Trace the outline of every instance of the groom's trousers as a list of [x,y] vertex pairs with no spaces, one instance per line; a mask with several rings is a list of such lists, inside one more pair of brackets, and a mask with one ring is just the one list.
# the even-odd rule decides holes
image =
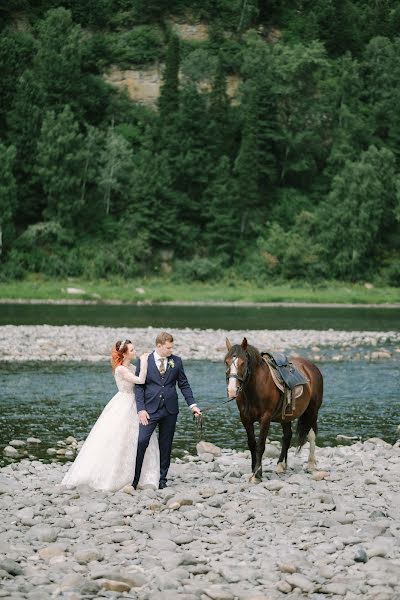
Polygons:
[[144,458],[151,436],[158,424],[158,430],[160,457],[160,482],[166,482],[168,470],[170,465],[172,445],[177,418],[178,414],[170,414],[164,405],[154,413],[150,414],[150,419],[146,426],[139,424],[139,434],[138,438],[135,474],[132,485],[136,488],[139,481]]

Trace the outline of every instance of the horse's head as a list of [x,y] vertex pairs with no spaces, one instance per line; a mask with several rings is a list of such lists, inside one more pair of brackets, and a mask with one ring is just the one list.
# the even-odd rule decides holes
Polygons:
[[225,357],[227,388],[228,397],[232,399],[236,398],[243,388],[250,374],[249,365],[249,355],[247,351],[248,345],[247,339],[244,337],[241,344],[232,345],[227,337],[226,340],[226,346],[228,351]]

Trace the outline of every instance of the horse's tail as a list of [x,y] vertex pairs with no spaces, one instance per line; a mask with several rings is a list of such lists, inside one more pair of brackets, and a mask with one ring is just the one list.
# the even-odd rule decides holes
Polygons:
[[317,426],[316,421],[313,422],[309,419],[310,415],[306,413],[309,412],[306,410],[299,418],[297,422],[296,435],[297,438],[296,445],[299,452],[307,440],[308,433],[310,432],[311,428],[313,429],[315,434],[317,433]]
[[307,441],[307,437],[311,429],[317,434],[317,421],[318,411],[321,405],[323,397],[323,379],[319,370],[314,365],[315,377],[314,385],[312,387],[310,401],[307,408],[299,418],[297,422],[296,435],[298,452]]

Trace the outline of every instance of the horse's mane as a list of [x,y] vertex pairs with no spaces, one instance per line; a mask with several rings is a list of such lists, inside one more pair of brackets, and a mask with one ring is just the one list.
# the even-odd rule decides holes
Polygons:
[[262,363],[262,358],[259,350],[255,347],[249,344],[247,346],[245,350],[240,344],[236,344],[231,347],[225,358],[235,356],[249,362],[249,367],[251,371],[253,367]]

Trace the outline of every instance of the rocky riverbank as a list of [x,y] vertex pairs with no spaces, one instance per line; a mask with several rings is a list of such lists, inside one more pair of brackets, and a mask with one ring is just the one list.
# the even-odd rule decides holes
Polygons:
[[[228,336],[233,343],[238,343],[246,336],[249,342],[261,350],[280,351],[288,353],[301,351],[315,361],[323,360],[328,357],[334,360],[356,359],[379,360],[400,357],[400,332],[315,330],[264,330],[240,331],[189,329],[185,329],[169,329],[174,336],[176,353],[187,359],[198,359],[221,360],[226,352],[225,340]],[[18,326],[9,325],[0,327],[0,361],[90,361],[95,362],[108,361],[113,343],[119,339],[131,339],[135,344],[138,352],[147,351],[154,347],[155,338],[159,330],[151,327],[131,329],[81,326]]]
[[248,483],[249,465],[248,453],[223,450],[208,444],[198,446],[198,456],[187,456],[171,465],[169,487],[163,490],[141,490],[133,494],[97,492],[87,488],[67,489],[59,484],[68,465],[25,460],[5,467],[0,472],[0,598],[43,600],[62,597],[71,600],[102,598],[233,600],[278,600],[282,598],[392,600],[400,599],[400,500],[399,441],[393,446],[375,438],[352,446],[317,449],[318,471],[311,474],[304,470],[307,448],[297,455],[290,451],[288,472],[281,477],[274,474],[275,459],[264,458],[264,481],[258,485]]

